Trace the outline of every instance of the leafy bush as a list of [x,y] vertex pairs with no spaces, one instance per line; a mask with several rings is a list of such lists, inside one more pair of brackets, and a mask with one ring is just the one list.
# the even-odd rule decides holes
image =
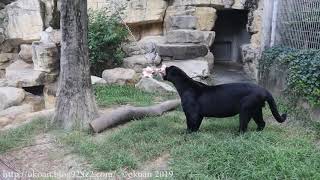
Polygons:
[[99,10],[97,11],[89,11],[89,30],[88,36],[89,50],[89,54],[91,65],[91,73],[97,76],[101,76],[103,70],[121,65],[122,61],[124,57],[124,53],[121,48],[121,44],[125,41],[128,34],[128,32],[124,25],[120,23],[120,14],[114,13],[108,16],[108,12],[105,10]]
[[280,66],[285,65],[288,69],[288,74],[287,81],[288,87],[287,92],[297,98],[300,97],[305,97],[311,104],[316,106],[320,105],[320,51],[311,49],[303,50],[299,50],[282,47],[273,47],[263,52],[262,57],[260,61],[260,71],[262,80],[268,78],[269,69],[275,65]]

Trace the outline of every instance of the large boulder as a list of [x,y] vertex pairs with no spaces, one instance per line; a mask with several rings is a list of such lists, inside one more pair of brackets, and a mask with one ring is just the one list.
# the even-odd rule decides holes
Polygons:
[[193,60],[175,61],[164,61],[163,64],[164,64],[168,67],[172,66],[176,66],[183,70],[188,76],[196,80],[203,79],[209,76],[210,75],[210,71],[209,62],[206,60],[201,60],[195,59],[197,60]]
[[62,36],[61,31],[62,30],[58,30],[51,28],[53,27],[48,27],[45,31],[41,32],[40,38],[40,42],[44,43],[45,44],[59,44],[61,41]]
[[19,57],[25,61],[28,62],[32,62],[32,45],[30,44],[21,44],[20,47]]
[[252,44],[246,44],[241,46],[241,52],[242,56],[243,66],[245,72],[249,77],[253,79],[258,80],[258,60],[260,56],[261,53],[260,48],[255,48],[257,47],[252,46]]
[[145,55],[135,55],[137,56],[133,56],[125,58],[123,62],[123,67],[125,68],[134,69],[136,72],[141,73],[143,69],[144,68],[148,66],[155,65],[159,65],[161,62],[161,58],[158,56],[152,61],[148,59],[147,58]]
[[14,119],[17,115],[23,114],[25,113],[29,113],[33,112],[33,108],[32,105],[28,104],[22,104],[24,105],[17,106],[13,106],[2,111],[0,111],[0,117],[5,117]]
[[165,57],[169,57],[176,60],[183,60],[206,56],[208,52],[208,49],[206,45],[198,44],[158,44],[157,47],[157,52],[160,56]]
[[106,84],[106,81],[102,78],[95,76],[91,76],[91,81],[92,85],[99,84],[97,85],[101,84],[99,85],[103,84]]
[[153,1],[147,0],[132,0],[128,2],[127,8],[124,14],[126,15],[125,22],[128,24],[140,25],[143,24],[157,23],[162,22],[166,11],[167,5],[167,1],[163,0],[151,0]]
[[206,31],[212,31],[212,30],[214,27],[215,23],[217,19],[216,9],[215,9],[211,7],[196,7],[194,14],[195,17],[197,17],[197,30]]
[[[193,22],[191,23],[196,23],[191,26],[195,26],[191,29],[195,29],[203,31],[210,31],[214,28],[215,22],[217,18],[216,9],[215,9],[211,7],[206,7],[186,6],[169,6],[167,9],[164,21],[164,31],[165,33],[173,29],[172,26],[172,17],[178,16],[183,17],[188,17],[192,16],[193,18]],[[178,28],[181,29],[185,29],[183,28]]]
[[154,92],[163,93],[172,92],[176,92],[175,88],[163,82],[158,81],[152,78],[143,78],[134,86],[136,87],[147,92]]
[[244,9],[245,5],[245,4],[247,0],[234,0],[234,2],[232,6],[233,9],[237,9],[241,10]]
[[197,27],[197,17],[189,15],[180,15],[178,16],[171,16],[169,19],[169,24],[168,29],[172,30],[179,29],[196,29]]
[[34,112],[35,111],[40,111],[44,109],[45,108],[45,104],[44,97],[42,95],[43,92],[40,93],[42,94],[37,95],[27,92],[26,91],[26,95],[24,100],[22,104],[27,104],[31,106]]
[[103,71],[102,77],[107,83],[108,84],[115,84],[120,85],[131,84],[135,84],[138,78],[136,73],[133,69],[119,68],[113,68],[115,69],[110,69]]
[[153,48],[158,44],[162,44],[166,41],[165,37],[161,36],[146,36],[139,41],[137,42],[133,42],[135,41],[126,44],[122,47],[125,52],[128,56],[131,56],[143,54],[150,52],[152,52]]
[[16,60],[18,58],[18,54],[16,53],[4,53],[0,54],[0,65],[10,61]]
[[51,73],[49,72],[54,72],[59,70],[59,62],[60,62],[58,49],[55,44],[51,43],[44,43],[37,41],[36,41],[32,43],[32,60],[34,64],[34,70],[46,72]]
[[[244,0],[174,0],[173,5],[176,6],[201,6],[201,7],[205,6],[219,8],[233,8],[233,6],[235,3],[235,1],[243,1]],[[240,9],[239,7],[240,2],[239,3],[237,2],[237,5],[234,7],[238,7],[236,8]]]
[[170,30],[172,30],[171,25],[172,25],[171,18],[171,17],[176,16],[193,16],[195,11],[196,11],[196,7],[192,6],[169,6],[166,11],[166,14],[164,20],[164,25],[163,23],[164,29],[164,33],[165,33]]
[[25,96],[25,91],[22,89],[20,89],[12,87],[0,87],[0,110],[3,110],[9,107],[18,105],[24,100]]
[[9,86],[18,87],[29,87],[43,85],[52,82],[56,81],[58,74],[57,72],[49,73],[34,70],[32,64],[28,64],[22,60],[18,60],[10,65],[6,68],[6,76],[7,82]]
[[2,44],[5,40],[4,29],[2,28],[0,28],[0,44]]
[[8,85],[8,83],[6,79],[0,79],[0,87],[7,87]]
[[214,40],[215,36],[215,32],[211,31],[207,31],[189,30],[174,30],[167,32],[166,37],[167,44],[168,43],[195,43],[204,44],[208,46],[208,47],[211,46]]
[[6,6],[6,10],[8,19],[8,25],[6,29],[6,33],[8,40],[14,40],[16,44],[24,43],[30,43],[33,41],[40,39],[40,34],[42,30],[43,26],[43,22],[41,17],[40,8],[40,0],[18,0]]

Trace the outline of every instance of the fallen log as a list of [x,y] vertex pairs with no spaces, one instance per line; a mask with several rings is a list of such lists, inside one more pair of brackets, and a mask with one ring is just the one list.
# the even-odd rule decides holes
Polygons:
[[129,106],[121,107],[109,113],[101,115],[100,117],[94,120],[89,124],[92,130],[96,133],[102,132],[104,130],[108,128],[114,127],[114,126],[125,123],[134,119],[140,119],[145,117],[156,116],[160,116],[165,112],[176,109],[180,104],[180,100],[170,100],[159,104],[147,107],[137,107]]

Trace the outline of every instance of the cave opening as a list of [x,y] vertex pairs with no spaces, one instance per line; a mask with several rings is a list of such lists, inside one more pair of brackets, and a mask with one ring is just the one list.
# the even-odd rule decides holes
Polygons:
[[237,64],[241,63],[242,60],[241,55],[241,45],[250,43],[250,34],[247,30],[248,16],[248,10],[220,10],[216,12],[218,17],[215,26],[213,29],[217,35],[213,44],[210,48],[211,52],[214,54],[216,63],[225,62]]
[[245,10],[237,10],[225,9],[223,10],[218,10],[217,13],[218,18],[214,27],[212,30],[215,31],[216,35],[215,40],[213,44],[210,49],[214,56],[214,78],[216,84],[221,84],[239,82],[251,82],[251,80],[246,74],[243,69],[241,50],[241,46],[245,44],[249,44],[251,36],[247,29],[248,19],[248,15],[249,11]]
[[38,85],[40,86],[25,87],[22,88],[25,90],[25,91],[30,93],[34,95],[41,96],[43,95],[44,89],[44,85]]

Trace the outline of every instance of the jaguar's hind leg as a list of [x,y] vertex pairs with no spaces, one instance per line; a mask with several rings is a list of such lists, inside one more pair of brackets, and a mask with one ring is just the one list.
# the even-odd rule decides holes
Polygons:
[[263,119],[263,117],[262,108],[260,108],[253,114],[253,118],[255,122],[257,125],[257,131],[262,131],[265,127],[266,123],[265,122]]

